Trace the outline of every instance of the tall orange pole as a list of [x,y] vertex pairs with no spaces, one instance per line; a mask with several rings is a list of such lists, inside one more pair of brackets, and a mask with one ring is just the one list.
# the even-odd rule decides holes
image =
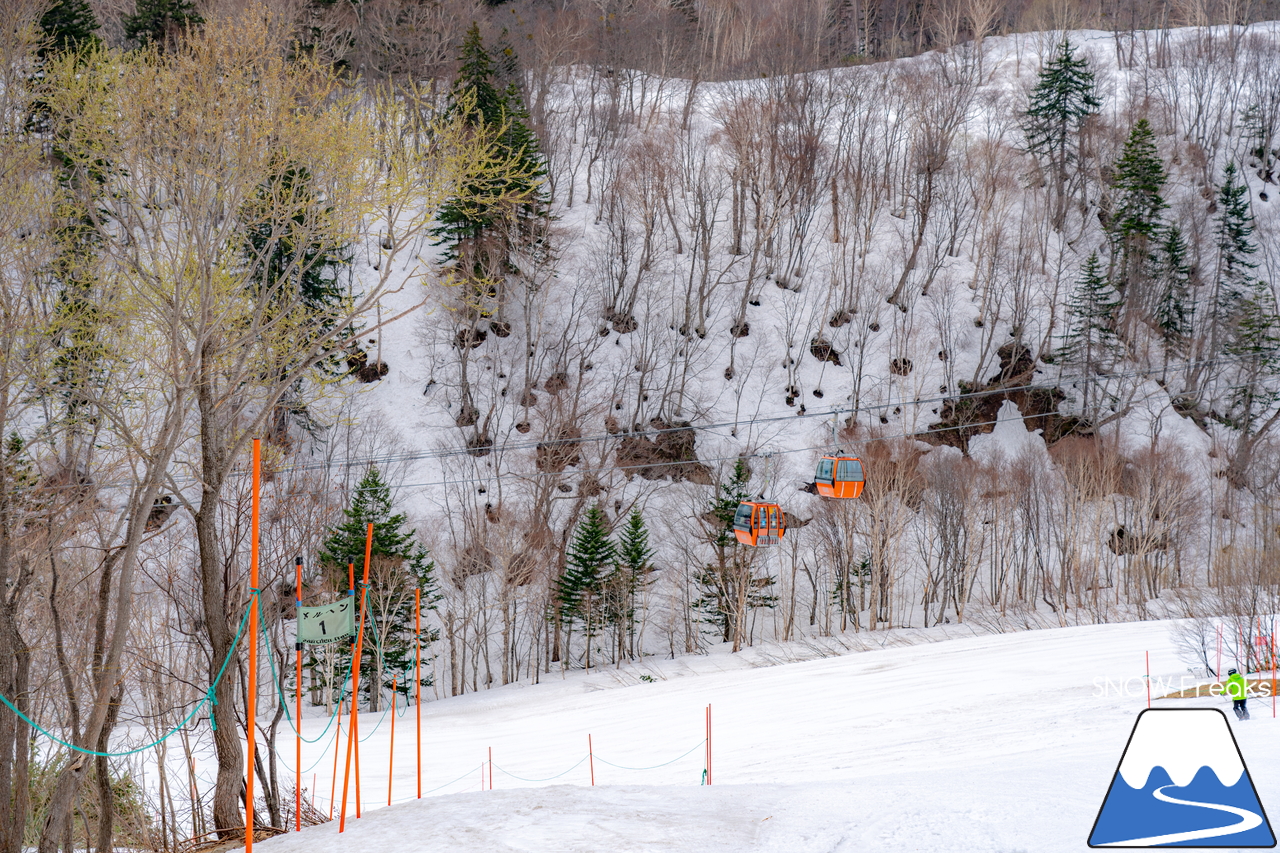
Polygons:
[[[295,763],[296,773],[295,796],[295,830],[301,832],[301,736],[300,732],[302,711],[302,643],[295,641],[296,659],[295,680],[296,684],[295,743]],[[296,611],[298,618],[297,624],[300,630],[300,610],[302,602],[302,559],[300,555],[296,560]]]
[[595,787],[594,774],[594,757],[591,733],[588,734],[589,758],[589,765],[591,786]]
[[250,599],[248,668],[246,692],[246,728],[247,752],[246,775],[246,824],[245,853],[253,853],[255,743],[257,654],[258,614],[259,527],[260,491],[260,468],[261,452],[260,439],[254,439],[252,453],[251,528],[250,557]]
[[707,783],[709,787],[712,783],[712,714],[710,703],[707,707]]
[[[328,818],[332,821],[333,813],[333,807],[336,797],[336,773],[340,748],[342,702],[340,698],[336,710],[337,716],[335,738],[335,750]],[[348,596],[353,598],[355,593],[354,570],[354,564],[349,562],[348,567],[349,581]],[[354,662],[354,636],[352,642],[352,653]],[[340,694],[345,686],[345,682],[340,688]],[[347,731],[350,737],[350,721]]]
[[[360,742],[358,728],[358,714],[353,714],[350,719],[351,736],[355,738],[354,757],[355,799],[355,806],[356,818],[362,818],[362,800],[360,766]],[[357,698],[353,697],[353,703]]]
[[388,765],[388,790],[387,803],[389,807],[392,802],[392,788],[395,730],[396,704],[397,690],[397,677],[393,673],[393,684],[392,707],[390,710],[391,720],[390,741]]
[[[349,735],[344,780],[343,798],[341,807],[339,832],[345,832],[345,821],[353,746],[358,739],[356,720],[357,716],[358,685],[362,647],[363,629],[365,622],[365,604],[371,556],[372,539],[374,524],[368,522],[365,558],[361,588],[359,616],[352,670],[352,711],[350,716]],[[357,789],[357,813],[359,810],[359,793]]]
[[331,783],[331,792],[329,800],[329,811],[328,818],[332,821],[333,813],[333,807],[336,796],[336,773],[341,741],[341,724],[342,702],[340,699],[336,709],[337,719],[335,722],[336,727],[334,743],[335,743],[335,750],[333,768],[333,775]]
[[420,600],[420,588],[415,588],[415,712],[416,716],[417,790],[417,798],[421,798],[422,794],[421,767],[421,709],[420,700],[421,678],[421,623]]

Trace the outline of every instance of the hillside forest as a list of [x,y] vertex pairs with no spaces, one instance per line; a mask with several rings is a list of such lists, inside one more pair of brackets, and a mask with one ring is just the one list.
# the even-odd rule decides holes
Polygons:
[[[1175,617],[1189,667],[1208,668],[1215,623],[1248,669],[1269,668],[1280,571],[1280,316],[1277,312],[1280,31],[1263,5],[711,0],[249,2],[18,0],[0,12],[0,697],[0,852],[179,848],[244,832],[245,726],[267,743],[290,736],[297,603],[324,606],[356,593],[368,610],[358,663],[348,643],[306,646],[301,685],[309,715],[326,716],[354,705],[368,712],[604,668],[639,681],[647,659],[770,646],[782,657],[824,655],[942,625],[980,632]],[[255,753],[256,818],[265,829],[293,822],[294,784],[269,748]],[[740,502],[776,501],[788,521],[780,544],[752,549],[732,532]],[[861,458],[867,487],[857,500],[819,497],[813,469],[823,454]],[[262,443],[259,587],[249,588],[253,440]],[[264,657],[251,672],[243,643],[250,608],[257,608]],[[249,684],[260,696],[255,720],[245,718]]]

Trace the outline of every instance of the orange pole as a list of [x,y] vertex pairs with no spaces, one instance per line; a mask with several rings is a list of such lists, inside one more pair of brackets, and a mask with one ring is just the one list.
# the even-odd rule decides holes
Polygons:
[[[358,741],[357,721],[358,717],[358,686],[364,621],[365,617],[365,596],[364,591],[367,587],[372,544],[373,524],[368,522],[365,560],[361,588],[359,616],[352,670],[352,707],[350,722],[342,804],[340,812],[340,833],[345,831],[345,821],[353,745]],[[357,818],[360,810],[358,764],[357,766]]]
[[493,791],[493,772],[492,751],[492,747],[488,747],[488,759],[489,781],[489,790]]
[[356,818],[362,818],[362,800],[360,766],[360,742],[358,730],[358,714],[353,714],[351,718],[351,728],[352,734],[355,738],[354,757],[355,799],[355,806]]
[[[295,642],[296,660],[296,668],[295,679],[296,683],[295,744],[295,763],[296,773],[295,796],[295,830],[301,832],[301,739],[302,693],[301,689],[302,675],[302,642]],[[299,555],[296,559],[296,611],[298,618],[297,624],[300,628],[300,610],[302,599],[302,559]]]
[[1149,655],[1149,651],[1145,652],[1146,666],[1146,681],[1147,703],[1147,707],[1150,708],[1151,706],[1150,678]]
[[420,588],[415,588],[415,703],[416,725],[417,781],[417,798],[421,798],[422,794],[421,769],[421,710],[420,699],[421,677],[420,673],[421,663],[421,649],[420,645],[421,633]]
[[[328,818],[332,821],[336,789],[336,774],[340,745],[342,703],[340,699],[336,709],[337,718],[335,722],[337,729],[335,733],[335,750],[332,781],[331,782],[331,792],[329,800],[329,811]],[[349,572],[349,586],[348,593],[349,597],[354,597],[354,564],[349,562],[348,566]],[[352,653],[354,662],[354,637],[352,644]]]
[[709,787],[712,783],[712,717],[711,706],[710,703],[707,707],[707,783]]
[[333,775],[331,783],[331,792],[329,800],[329,811],[328,818],[332,821],[336,789],[336,773],[341,741],[341,723],[342,703],[340,699],[336,708],[337,720],[334,722],[337,727],[335,734],[335,749],[333,769]]
[[260,473],[261,450],[260,439],[254,439],[252,453],[251,528],[250,557],[250,598],[248,667],[246,693],[246,728],[247,752],[246,775],[246,824],[245,853],[252,853],[253,845],[255,737],[256,707],[257,640],[258,626],[258,600]]
[[395,731],[396,704],[397,688],[397,679],[395,674],[393,674],[393,683],[392,706],[390,710],[391,720],[390,743],[388,765],[388,792],[387,803],[389,807],[392,802],[392,787]]
[[588,734],[589,756],[589,764],[591,785],[595,787],[594,774],[594,762],[592,740],[591,734]]

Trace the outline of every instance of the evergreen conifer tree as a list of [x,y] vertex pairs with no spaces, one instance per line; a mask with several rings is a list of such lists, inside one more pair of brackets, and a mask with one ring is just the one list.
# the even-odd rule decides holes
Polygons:
[[1066,366],[1072,366],[1081,370],[1082,395],[1081,408],[1086,420],[1095,421],[1100,400],[1094,389],[1096,374],[1106,369],[1120,355],[1122,348],[1115,331],[1116,319],[1120,305],[1119,298],[1101,270],[1096,251],[1086,261],[1076,288],[1068,302],[1066,326],[1059,350],[1059,359]]
[[1255,282],[1248,293],[1241,300],[1232,336],[1225,348],[1227,354],[1239,360],[1234,366],[1229,405],[1230,419],[1246,439],[1253,435],[1259,421],[1280,399],[1275,380],[1280,373],[1280,319],[1272,289],[1263,282]]
[[1264,181],[1273,182],[1277,159],[1280,159],[1280,150],[1276,146],[1275,109],[1264,110],[1257,102],[1246,107],[1242,117],[1243,138],[1249,143],[1248,153],[1257,160],[1258,174]]
[[1158,290],[1155,319],[1166,344],[1166,351],[1185,356],[1192,331],[1191,311],[1193,307],[1190,294],[1190,266],[1187,256],[1187,247],[1180,230],[1175,224],[1164,230],[1158,253],[1157,282]]
[[193,0],[137,0],[135,15],[124,15],[123,22],[126,37],[143,47],[154,44],[167,49],[189,28],[202,25],[205,20],[197,13]]
[[[501,88],[498,78],[499,67],[486,50],[477,25],[473,24],[464,39],[460,72],[449,94],[449,111],[461,113],[466,123],[489,142],[491,160],[506,167],[462,182],[457,193],[442,205],[433,234],[444,258],[467,284],[467,306],[483,317],[498,312],[505,299],[506,276],[522,273],[517,257],[521,251],[536,257],[545,256],[545,227],[549,202],[543,184],[547,167],[531,130],[520,92],[514,83]],[[504,56],[504,67],[515,60]]]
[[100,40],[96,34],[99,24],[87,0],[56,0],[47,9],[39,21],[39,27],[49,42],[41,48],[42,57],[54,53],[61,53],[71,50],[78,50],[99,44]]
[[[250,233],[245,251],[247,263],[257,270],[256,283],[263,291],[278,294],[271,303],[291,306],[300,300],[302,311],[312,316],[328,316],[341,313],[338,309],[350,302],[349,293],[343,285],[342,274],[348,269],[350,250],[346,247],[320,244],[311,237],[300,242],[295,234],[307,231],[308,218],[315,219],[317,209],[327,215],[330,211],[324,200],[317,195],[311,173],[305,166],[282,164],[277,174],[260,187],[254,202],[267,210],[294,211],[292,216],[279,219],[255,210],[250,219],[260,223]],[[333,355],[318,366],[327,375],[337,375],[349,340],[355,336],[355,329],[350,329],[330,346]],[[314,329],[317,337],[327,334],[334,324],[321,324]],[[289,408],[290,401],[286,395],[279,408],[281,415]]]
[[[320,551],[319,561],[339,589],[346,588],[348,562],[354,563],[357,585],[363,577],[366,525],[372,521],[374,529],[366,604],[367,613],[362,651],[361,678],[370,711],[379,709],[382,691],[391,687],[394,675],[404,691],[412,680],[414,662],[414,588],[420,589],[423,611],[432,609],[440,597],[434,574],[434,565],[403,514],[394,511],[390,488],[375,465],[370,467],[355,489],[350,508],[344,511],[345,521],[331,530]],[[340,672],[344,672],[352,650],[340,647]],[[434,639],[433,634],[422,637],[424,646]],[[430,679],[425,676],[421,686],[430,686]],[[357,604],[362,591],[356,590]]]
[[1115,167],[1113,216],[1109,224],[1113,247],[1114,282],[1124,295],[1130,286],[1141,286],[1149,280],[1153,271],[1153,250],[1162,230],[1161,214],[1168,206],[1161,195],[1167,176],[1154,142],[1154,134],[1147,119],[1140,119],[1133,127]]
[[1067,187],[1072,167],[1079,159],[1077,133],[1087,117],[1097,112],[1102,104],[1096,93],[1095,81],[1086,59],[1077,59],[1069,40],[1064,38],[1053,58],[1042,67],[1036,87],[1032,91],[1023,125],[1028,150],[1048,166],[1054,199],[1052,220],[1055,228],[1061,228],[1065,219]]
[[1249,258],[1258,250],[1251,240],[1253,230],[1252,217],[1249,207],[1247,185],[1240,179],[1235,162],[1229,162],[1224,171],[1224,181],[1218,195],[1218,215],[1214,230],[1219,256],[1217,275],[1218,286],[1217,301],[1228,317],[1232,316],[1242,300],[1250,294],[1254,280],[1253,271],[1258,264]]
[[649,543],[649,533],[640,509],[633,508],[621,533],[616,549],[617,566],[607,590],[607,616],[615,627],[617,640],[616,648],[619,660],[623,655],[636,658],[635,635],[637,596],[649,583],[650,575],[656,570],[651,562],[654,552]]
[[593,638],[603,616],[604,592],[611,581],[616,555],[615,545],[610,541],[607,518],[598,503],[589,508],[576,529],[574,537],[566,555],[566,566],[556,585],[556,597],[561,617],[570,628],[574,619],[583,621],[586,638],[585,667],[590,669]]

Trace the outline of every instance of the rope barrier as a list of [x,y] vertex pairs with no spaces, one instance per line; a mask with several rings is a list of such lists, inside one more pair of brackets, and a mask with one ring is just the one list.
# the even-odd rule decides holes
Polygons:
[[[123,752],[102,752],[81,747],[63,740],[38,724],[19,709],[8,697],[0,693],[0,701],[31,727],[52,741],[75,752],[100,757],[126,757],[154,748],[168,739],[184,728],[207,704],[212,705],[217,704],[215,691],[226,671],[242,636],[254,603],[258,598],[256,589],[242,618],[228,653],[211,685],[205,695],[184,719],[163,736],[146,745]],[[217,730],[211,714],[209,723]]]
[[542,778],[532,779],[519,776],[508,771],[496,764],[491,766],[508,776],[517,780],[527,782],[544,782],[559,778],[565,775],[580,766],[583,762],[587,761],[590,756],[584,755],[580,760],[566,770],[552,776]]
[[686,757],[706,744],[706,740],[704,739],[691,749],[679,756],[664,763],[646,767],[631,767],[612,763],[602,758],[596,753],[595,758],[605,764],[618,769],[622,769],[630,771],[643,771],[661,768],[674,763]]
[[312,744],[317,742],[325,736],[333,722],[338,716],[338,709],[346,697],[346,689],[354,662],[350,660],[347,672],[343,677],[341,690],[333,713],[329,714],[329,719],[321,733],[314,738],[309,739],[301,735],[290,714],[288,699],[284,696],[282,681],[274,665],[274,652],[271,646],[271,639],[265,623],[262,627],[262,632],[267,645],[267,655],[272,675],[272,680],[281,704],[284,710],[284,715],[291,731],[305,743]]

